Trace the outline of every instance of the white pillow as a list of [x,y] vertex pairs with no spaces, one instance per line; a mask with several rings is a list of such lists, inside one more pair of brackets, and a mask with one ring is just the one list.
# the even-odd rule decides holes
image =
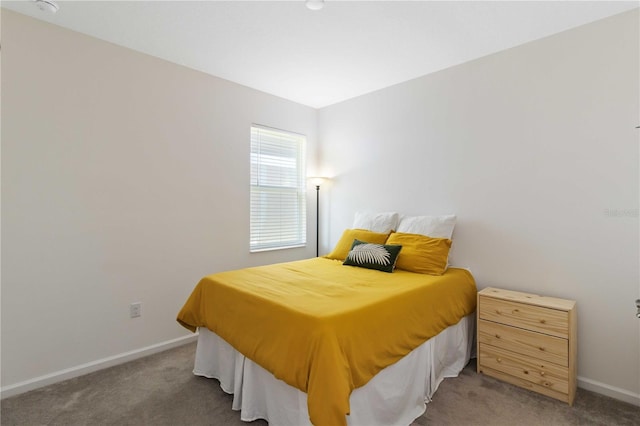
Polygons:
[[399,223],[396,232],[419,234],[435,238],[443,238],[452,239],[452,235],[455,227],[456,219],[456,215],[446,215],[442,216],[402,216]]
[[375,232],[382,233],[387,233],[391,231],[395,231],[397,229],[399,220],[399,214],[395,212],[372,213],[368,212],[356,212],[352,228],[357,229],[364,229]]

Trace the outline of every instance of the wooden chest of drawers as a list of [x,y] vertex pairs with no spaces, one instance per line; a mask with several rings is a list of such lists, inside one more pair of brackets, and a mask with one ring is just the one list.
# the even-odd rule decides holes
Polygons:
[[478,356],[477,369],[479,373],[483,373],[507,382],[560,400],[572,405],[575,397],[577,368],[576,363],[577,337],[576,305],[574,301],[548,297],[494,288],[486,288],[478,293],[477,316],[477,352]]

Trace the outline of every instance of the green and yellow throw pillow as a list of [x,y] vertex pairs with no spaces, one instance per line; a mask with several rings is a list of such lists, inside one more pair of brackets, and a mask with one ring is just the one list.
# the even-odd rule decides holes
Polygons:
[[353,243],[352,247],[345,259],[343,265],[355,266],[387,272],[393,272],[399,254],[402,248],[402,245],[389,245],[365,242],[356,239]]

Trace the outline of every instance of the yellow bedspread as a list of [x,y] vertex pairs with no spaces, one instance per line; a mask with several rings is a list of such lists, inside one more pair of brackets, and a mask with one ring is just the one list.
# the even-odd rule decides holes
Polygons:
[[397,361],[430,338],[475,310],[477,290],[472,276],[467,270],[451,268],[442,276],[433,276],[397,270],[389,273],[343,265],[341,261],[319,258],[218,273],[205,277],[197,285],[177,317],[178,322],[193,332],[198,327],[206,327],[220,336],[244,355],[272,373],[275,377],[307,393],[308,407],[311,422],[318,426],[346,425],[346,416],[349,412],[349,398],[353,389],[363,386],[379,371]]

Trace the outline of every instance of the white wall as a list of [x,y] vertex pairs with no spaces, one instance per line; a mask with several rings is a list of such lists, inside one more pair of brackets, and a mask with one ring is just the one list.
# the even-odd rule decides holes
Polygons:
[[[317,114],[315,110],[2,9],[2,284],[1,327],[2,385],[4,389],[82,365],[189,335],[174,318],[200,277],[221,270],[315,256],[315,191],[310,186],[308,248],[255,254],[249,254],[249,129],[252,122],[307,134],[309,159],[315,158]],[[142,318],[129,319],[129,303],[142,301]]]
[[639,159],[640,119],[639,18],[636,10],[319,110],[319,125],[322,169],[335,179],[323,192],[323,250],[328,251],[351,223],[355,210],[396,211],[408,214],[457,214],[459,218],[454,237],[453,263],[472,269],[479,288],[494,286],[574,299],[578,305],[579,337],[578,371],[581,385],[640,404],[640,321],[635,318],[634,300],[640,296],[639,257]]

